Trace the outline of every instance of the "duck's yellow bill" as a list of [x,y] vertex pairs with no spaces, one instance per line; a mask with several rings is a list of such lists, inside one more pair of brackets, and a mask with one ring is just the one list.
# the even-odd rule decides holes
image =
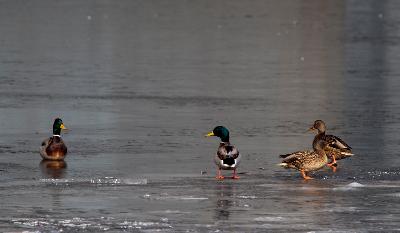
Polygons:
[[209,133],[205,135],[207,137],[214,136],[214,133],[212,132]]
[[61,129],[66,130],[68,129],[63,125],[65,124],[61,124],[60,127]]

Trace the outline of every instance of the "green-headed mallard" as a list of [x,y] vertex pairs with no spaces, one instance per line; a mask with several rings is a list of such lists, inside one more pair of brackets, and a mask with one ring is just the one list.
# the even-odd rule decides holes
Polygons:
[[323,140],[327,142],[327,145],[324,150],[325,150],[330,161],[327,165],[332,167],[335,172],[336,160],[339,160],[350,157],[354,155],[351,150],[352,148],[346,143],[343,140],[336,136],[332,135],[326,135],[326,127],[325,123],[321,120],[316,120],[313,125],[309,130],[317,131],[317,135],[314,137],[313,144],[317,143],[319,140]]
[[61,131],[61,130],[65,130],[66,128],[60,118],[56,118],[53,125],[53,136],[50,137],[44,140],[41,145],[40,150],[40,155],[41,155],[43,159],[50,160],[63,160],[65,157],[67,153],[67,148],[60,135]]
[[241,157],[239,152],[236,147],[231,144],[229,140],[229,133],[228,129],[222,126],[218,126],[213,129],[214,130],[206,135],[206,137],[215,136],[219,137],[221,140],[219,147],[216,154],[214,158],[215,163],[218,168],[216,179],[224,179],[221,173],[221,170],[233,170],[233,174],[232,179],[236,179],[240,178],[237,175],[236,170],[240,161]]
[[307,180],[312,178],[306,174],[309,172],[319,170],[327,164],[328,160],[327,156],[324,150],[327,143],[323,140],[319,140],[317,143],[313,144],[313,150],[298,151],[296,152],[284,155],[280,155],[280,157],[284,158],[279,165],[285,168],[291,168],[299,170],[301,173],[303,178]]

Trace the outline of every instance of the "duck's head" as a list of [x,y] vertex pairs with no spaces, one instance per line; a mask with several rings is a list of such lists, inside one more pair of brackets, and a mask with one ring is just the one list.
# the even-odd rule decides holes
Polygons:
[[60,135],[61,131],[61,130],[65,130],[67,129],[64,125],[62,120],[60,118],[56,118],[54,121],[53,126],[53,135]]
[[316,120],[313,125],[309,130],[310,131],[318,130],[317,131],[319,132],[317,133],[322,133],[326,131],[326,126],[324,122],[325,121],[320,120]]
[[204,136],[208,137],[212,136],[216,136],[220,138],[222,142],[229,142],[229,133],[228,129],[223,126],[218,126],[214,128],[212,132],[211,132]]

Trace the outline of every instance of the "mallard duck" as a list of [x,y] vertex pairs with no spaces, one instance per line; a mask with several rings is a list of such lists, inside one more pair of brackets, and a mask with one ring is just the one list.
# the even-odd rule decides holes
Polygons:
[[66,130],[66,128],[60,118],[56,118],[53,124],[53,136],[50,137],[44,140],[41,145],[40,150],[40,154],[44,160],[63,160],[65,157],[67,153],[67,148],[65,144],[60,135],[61,131],[62,130]]
[[229,133],[228,129],[223,126],[218,126],[213,129],[214,130],[206,135],[206,137],[215,136],[220,137],[221,141],[216,154],[214,158],[215,163],[218,167],[216,179],[224,179],[221,173],[221,170],[233,170],[232,179],[239,179],[236,171],[240,161],[241,157],[240,153],[235,146],[230,143],[229,138]]
[[314,179],[306,174],[311,171],[315,171],[320,169],[326,165],[328,161],[328,159],[324,149],[327,143],[323,139],[316,142],[318,143],[313,144],[313,150],[299,151],[279,156],[285,159],[281,163],[277,165],[287,168],[291,168],[296,169],[300,171],[302,176],[305,180]]
[[337,165],[335,160],[339,160],[350,157],[354,155],[351,150],[352,148],[346,143],[343,140],[336,136],[332,135],[326,135],[326,126],[323,120],[316,120],[313,125],[309,130],[312,131],[317,131],[317,135],[315,136],[313,141],[313,145],[319,141],[319,140],[323,140],[327,142],[327,145],[324,150],[325,150],[330,161],[327,165],[332,167],[335,172],[335,170]]

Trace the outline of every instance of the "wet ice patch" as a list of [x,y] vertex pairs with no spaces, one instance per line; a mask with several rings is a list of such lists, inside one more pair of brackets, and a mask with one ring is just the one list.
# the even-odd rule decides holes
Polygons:
[[300,189],[303,190],[328,190],[331,188],[322,186],[316,186],[302,185],[298,183],[294,184],[295,185],[285,183],[283,184],[260,184],[255,186],[264,187],[270,188],[276,190],[280,190],[285,191],[285,190],[289,191],[296,190],[296,191]]
[[339,191],[358,190],[361,188],[368,188],[372,189],[377,188],[400,188],[400,183],[397,181],[379,181],[381,182],[377,182],[366,184],[361,184],[357,182],[353,182],[349,184],[346,185],[333,188],[333,190]]
[[85,221],[84,219],[76,217],[77,218],[63,220],[59,221],[59,224],[65,227],[77,228],[81,229],[85,229],[91,226],[91,223],[89,221]]
[[254,219],[254,221],[265,222],[280,222],[286,220],[286,218],[279,216],[264,216],[262,217],[258,217]]
[[385,195],[395,197],[400,197],[400,193],[393,193],[389,194],[385,194]]
[[362,187],[366,186],[357,182],[353,182],[347,185],[349,187]]
[[397,181],[380,181],[379,183],[369,184],[368,183],[367,187],[376,188],[400,188],[400,183]]
[[201,197],[189,196],[166,196],[158,198],[161,200],[165,199],[180,200],[206,200],[209,198],[205,197]]
[[[23,230],[25,231],[21,231],[21,233],[42,233],[39,231],[29,231]],[[9,232],[5,231],[4,233],[18,233],[14,231]]]
[[42,183],[56,185],[84,185],[88,184],[101,185],[145,185],[148,183],[147,179],[143,179],[123,178],[108,177],[105,177],[101,178],[82,178],[60,179],[40,179],[41,184]]
[[394,170],[390,171],[383,171],[378,170],[374,171],[368,171],[367,174],[373,179],[397,179],[400,175],[400,171]]
[[237,197],[237,198],[244,199],[256,199],[257,197],[253,195],[240,195],[238,196]]
[[166,194],[156,195],[145,194],[144,193],[143,198],[147,199],[158,200],[184,200],[193,201],[206,200],[209,198],[205,197],[187,196],[174,196]]
[[160,210],[156,211],[152,211],[149,213],[160,214],[190,214],[191,212],[180,211],[178,210]]
[[49,222],[44,220],[45,219],[37,219],[23,218],[20,218],[16,219],[12,219],[11,221],[15,224],[21,226],[28,227],[32,227],[45,226],[50,224]]
[[46,218],[24,218],[12,219],[11,221],[16,225],[25,227],[54,230],[57,229],[81,229],[79,230],[87,229],[108,230],[109,228],[108,226],[96,222],[92,220],[87,220],[80,218],[76,217],[71,219],[58,220]]
[[333,189],[333,190],[338,191],[347,191],[356,190],[360,188],[364,187],[366,186],[357,182],[352,182],[352,183],[342,186],[334,188]]
[[188,196],[186,197],[174,197],[174,199],[191,200],[206,200],[209,198],[203,197],[196,197]]
[[160,230],[167,228],[173,228],[168,223],[162,222],[155,222],[137,221],[125,221],[118,224],[120,229],[149,229],[149,228],[154,231]]
[[343,213],[348,212],[355,212],[360,211],[355,207],[351,207],[351,206],[349,207],[336,207],[330,208],[326,211],[333,212]]
[[400,198],[400,193],[398,192],[394,193],[382,194],[382,196],[388,196],[393,197]]

